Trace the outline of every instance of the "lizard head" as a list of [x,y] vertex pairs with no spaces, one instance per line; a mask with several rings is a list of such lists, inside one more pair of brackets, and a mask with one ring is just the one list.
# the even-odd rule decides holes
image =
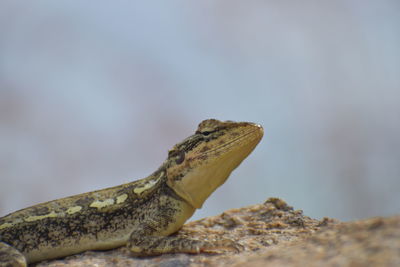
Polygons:
[[263,128],[257,124],[246,122],[219,121],[214,119],[201,121],[194,135],[190,136],[180,143],[176,144],[169,152],[168,158],[166,162],[167,184],[181,197],[191,205],[196,208],[201,208],[204,202],[218,187],[224,183],[232,171],[249,155],[259,142],[263,135]]

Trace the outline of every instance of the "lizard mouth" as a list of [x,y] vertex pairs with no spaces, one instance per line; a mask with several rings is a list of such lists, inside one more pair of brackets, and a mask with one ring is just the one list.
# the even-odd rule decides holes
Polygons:
[[[207,156],[211,154],[217,154],[229,151],[232,147],[239,149],[245,146],[249,145],[256,146],[263,136],[264,131],[262,126],[258,124],[252,124],[250,129],[239,136],[215,147],[213,148],[198,154],[195,158]],[[237,143],[242,143],[243,144],[239,144]]]

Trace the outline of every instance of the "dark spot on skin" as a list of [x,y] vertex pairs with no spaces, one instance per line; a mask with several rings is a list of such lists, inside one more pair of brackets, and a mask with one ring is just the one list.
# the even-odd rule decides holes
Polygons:
[[241,134],[237,132],[236,132],[232,132],[231,135],[233,136],[237,136]]
[[174,156],[174,154],[176,154],[178,150],[181,151],[190,151],[198,145],[203,141],[203,137],[200,135],[192,135],[184,141],[176,145],[174,151],[176,153],[172,153],[168,156]]
[[74,203],[78,206],[87,206],[94,201],[94,198],[90,197],[86,197],[79,199]]
[[48,214],[49,212],[50,214],[50,211],[48,207],[39,207],[35,209],[35,214],[39,216]]
[[205,152],[209,150],[210,148],[208,146],[204,146],[200,151],[201,152]]
[[197,159],[195,158],[188,158],[187,160],[186,158],[185,165],[186,166],[190,166],[191,163]]
[[172,178],[174,181],[180,181],[184,176],[184,174],[182,173],[180,174],[179,174]]
[[205,160],[209,157],[205,154],[204,154],[200,156],[199,159],[204,160]]

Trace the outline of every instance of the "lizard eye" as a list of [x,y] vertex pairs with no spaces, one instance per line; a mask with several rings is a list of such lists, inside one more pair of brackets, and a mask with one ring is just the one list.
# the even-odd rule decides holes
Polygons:
[[185,157],[185,152],[183,151],[179,151],[176,159],[175,160],[176,164],[178,164],[178,165],[182,163],[184,161]]
[[210,135],[210,134],[215,132],[215,130],[208,130],[204,131],[196,131],[196,134],[200,134],[204,136],[206,136]]

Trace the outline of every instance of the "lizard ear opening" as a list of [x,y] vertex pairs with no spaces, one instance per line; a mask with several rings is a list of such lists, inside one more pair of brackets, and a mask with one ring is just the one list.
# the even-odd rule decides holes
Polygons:
[[182,163],[183,163],[183,162],[185,159],[185,152],[183,151],[179,151],[176,159],[175,160],[176,164],[178,164],[178,165]]

